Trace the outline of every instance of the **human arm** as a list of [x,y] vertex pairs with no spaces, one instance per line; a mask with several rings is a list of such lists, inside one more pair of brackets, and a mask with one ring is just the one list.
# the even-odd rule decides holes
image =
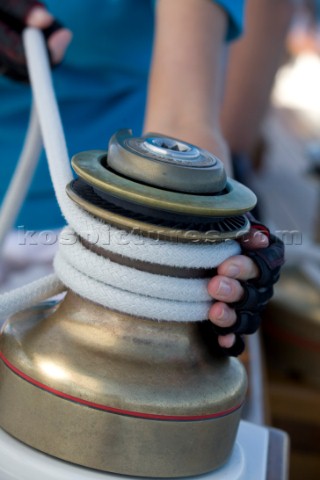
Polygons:
[[212,152],[223,160],[230,174],[228,150],[220,131],[219,118],[222,79],[221,62],[227,25],[227,17],[225,12],[211,0],[158,0],[156,14],[156,30],[151,71],[149,81],[148,98],[144,129],[145,132],[154,131],[184,140],[199,146]]
[[[227,21],[225,12],[210,0],[158,0],[155,43],[149,83],[149,91],[144,132],[151,131],[169,135],[195,144],[214,153],[224,161],[227,170],[230,175],[228,151],[220,130],[219,118],[221,91],[221,56],[223,52]],[[248,256],[240,255],[227,260],[220,265],[217,275],[209,282],[208,291],[215,301],[209,313],[209,318],[217,327],[228,327],[236,323],[237,313],[229,304],[240,300],[245,293],[241,283],[259,277],[259,268]],[[268,247],[269,239],[252,231],[246,245],[246,249],[256,249]],[[221,347],[229,348],[235,343],[235,335],[230,333],[217,337]],[[226,292],[221,291],[223,286],[227,288]]]

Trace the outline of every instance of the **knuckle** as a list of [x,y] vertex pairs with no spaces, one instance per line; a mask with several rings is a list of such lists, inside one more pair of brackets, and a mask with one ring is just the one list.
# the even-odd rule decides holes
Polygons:
[[244,290],[240,282],[236,281],[235,282],[236,284],[234,286],[234,293],[232,301],[237,301],[241,299],[244,294]]
[[216,325],[220,327],[229,327],[234,324],[236,320],[236,316],[235,311],[222,302],[216,302],[211,308],[209,312],[209,319]]
[[254,261],[251,259],[247,257],[246,256],[246,261],[247,265],[246,269],[247,277],[246,279],[250,279],[256,277],[258,274],[258,269]]

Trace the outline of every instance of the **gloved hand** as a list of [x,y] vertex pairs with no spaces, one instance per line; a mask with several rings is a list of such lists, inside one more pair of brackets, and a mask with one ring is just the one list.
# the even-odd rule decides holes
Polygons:
[[[279,278],[280,270],[284,262],[284,244],[280,239],[270,233],[266,227],[250,216],[251,230],[249,235],[241,240],[242,250],[242,255],[227,260],[218,268],[218,277],[214,277],[209,284],[209,293],[218,301],[213,306],[209,315],[211,320],[205,327],[207,336],[211,332],[219,336],[219,343],[222,352],[228,355],[236,356],[243,352],[244,346],[242,335],[254,333],[260,325],[260,314],[273,294],[273,286]],[[269,237],[268,246],[262,249],[258,241],[254,242],[254,237],[258,232],[263,238]],[[229,295],[221,293],[221,284],[227,285],[231,290]],[[223,338],[231,335],[232,339],[232,345],[224,345]],[[237,267],[239,271],[229,275],[231,265]],[[236,297],[236,301],[227,300]],[[222,313],[219,321],[219,312]],[[243,269],[241,273],[241,264]]]
[[28,76],[25,57],[22,42],[21,33],[26,26],[42,29],[46,39],[52,65],[59,63],[62,59],[65,50],[71,39],[71,32],[63,27],[59,22],[55,21],[52,15],[47,11],[42,3],[34,0],[0,0],[0,74],[3,74],[13,79],[23,81],[28,81]]

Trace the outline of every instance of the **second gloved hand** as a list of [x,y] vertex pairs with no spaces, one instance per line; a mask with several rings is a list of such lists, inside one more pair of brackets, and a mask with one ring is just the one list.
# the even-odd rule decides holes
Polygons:
[[28,76],[25,57],[23,49],[21,34],[24,28],[28,27],[34,27],[43,30],[46,39],[52,65],[59,63],[62,59],[65,51],[71,39],[72,35],[70,31],[62,27],[45,8],[42,3],[34,0],[0,0],[0,73],[16,80],[24,81],[28,81]]

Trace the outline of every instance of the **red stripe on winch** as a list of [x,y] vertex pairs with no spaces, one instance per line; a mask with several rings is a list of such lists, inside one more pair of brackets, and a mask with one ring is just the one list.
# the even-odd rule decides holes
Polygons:
[[232,413],[239,409],[242,405],[242,403],[236,406],[226,410],[211,414],[201,415],[167,415],[155,414],[132,411],[125,410],[99,404],[82,399],[62,392],[52,388],[28,376],[17,368],[0,352],[0,358],[9,369],[24,380],[43,390],[66,400],[81,404],[85,406],[115,414],[154,420],[175,421],[196,421],[212,419],[222,417]]

